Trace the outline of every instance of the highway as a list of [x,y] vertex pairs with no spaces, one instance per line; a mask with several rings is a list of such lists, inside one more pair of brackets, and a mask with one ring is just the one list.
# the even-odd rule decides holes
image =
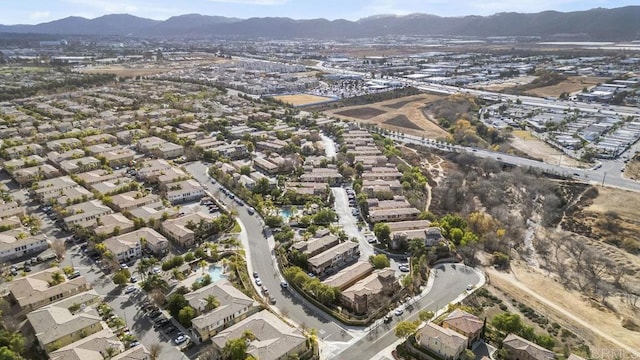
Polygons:
[[[622,172],[625,166],[623,159],[609,160],[603,160],[596,166],[589,169],[575,168],[548,163],[484,149],[479,149],[455,145],[444,145],[430,140],[415,136],[404,134],[391,137],[396,141],[404,143],[421,145],[434,148],[438,148],[445,151],[465,152],[481,158],[490,158],[505,164],[527,168],[532,168],[537,169],[546,173],[569,177],[596,185],[603,185],[620,189],[640,192],[640,183],[623,177]],[[636,144],[629,150],[625,154],[630,157],[637,151],[640,144]]]

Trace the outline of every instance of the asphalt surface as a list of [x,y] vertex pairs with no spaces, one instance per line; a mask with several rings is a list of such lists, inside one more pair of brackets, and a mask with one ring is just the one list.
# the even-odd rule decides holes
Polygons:
[[239,219],[246,229],[249,243],[250,261],[250,267],[259,274],[263,284],[269,289],[270,295],[276,299],[275,307],[282,313],[286,313],[288,317],[300,325],[316,329],[320,338],[339,338],[348,342],[352,337],[335,323],[333,318],[325,314],[289,289],[281,289],[280,282],[283,280],[276,271],[277,267],[273,253],[264,231],[265,227],[257,214],[251,215],[247,212],[247,205],[239,206],[236,201],[231,199],[220,191],[222,187],[217,182],[212,184],[211,180],[207,174],[208,165],[201,162],[195,162],[185,166],[187,171],[196,179],[202,183],[213,194],[219,194],[219,200],[228,207],[235,207]]
[[408,320],[413,321],[418,319],[418,313],[423,310],[429,310],[434,312],[446,306],[465,292],[468,285],[477,284],[481,279],[477,273],[464,265],[456,264],[442,264],[432,269],[435,273],[435,279],[432,287],[428,293],[420,299],[412,303],[403,305],[404,314],[400,316],[393,315],[393,322],[385,324],[379,319],[371,328],[370,332],[343,351],[328,358],[345,360],[370,359],[398,340],[394,333],[394,327],[400,321]]
[[[146,296],[141,290],[131,294],[124,294],[124,287],[117,287],[112,280],[112,274],[106,276],[94,262],[80,251],[79,246],[76,245],[68,249],[65,259],[61,262],[60,267],[71,265],[83,275],[96,291],[113,310],[116,315],[125,320],[127,326],[143,345],[148,348],[153,344],[157,343],[161,345],[159,360],[166,360],[187,359],[188,357],[179,350],[172,341],[175,334],[165,334],[153,328],[152,320],[147,317],[140,305]],[[187,332],[174,321],[173,325],[181,331]]]
[[[554,164],[550,164],[535,160],[523,158],[515,156],[483,149],[479,149],[454,145],[444,145],[419,137],[402,134],[399,136],[393,136],[393,139],[400,142],[422,145],[448,151],[465,152],[481,158],[491,158],[502,163],[525,168],[534,168],[552,174],[569,177],[596,185],[598,184],[633,191],[640,191],[640,183],[623,177],[622,172],[625,166],[623,159],[607,160],[601,160],[598,167],[588,169],[576,168]],[[636,144],[631,149],[626,151],[624,156],[632,156],[640,145]]]

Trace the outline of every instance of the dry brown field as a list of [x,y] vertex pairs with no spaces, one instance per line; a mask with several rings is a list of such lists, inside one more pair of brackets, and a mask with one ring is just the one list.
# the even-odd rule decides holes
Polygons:
[[446,137],[448,133],[425,115],[422,110],[425,104],[442,98],[444,96],[432,94],[420,94],[402,98],[389,100],[372,104],[352,106],[329,110],[325,111],[328,115],[335,116],[341,119],[363,123],[375,124],[382,128],[394,131],[398,131],[409,134],[433,139]]
[[333,100],[333,98],[314,95],[306,94],[295,94],[293,95],[289,95],[275,96],[272,98],[294,106],[299,106],[311,104],[318,103],[330,100]]

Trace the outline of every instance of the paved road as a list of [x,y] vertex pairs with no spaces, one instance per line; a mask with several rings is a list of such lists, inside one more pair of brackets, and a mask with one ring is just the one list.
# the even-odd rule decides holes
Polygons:
[[398,340],[394,333],[394,328],[398,321],[411,320],[417,320],[419,311],[424,310],[436,311],[448,305],[466,291],[466,287],[470,284],[478,284],[482,278],[473,270],[463,265],[457,264],[445,264],[434,267],[435,280],[431,289],[425,296],[405,308],[405,313],[399,317],[395,316],[391,323],[385,324],[379,320],[376,324],[371,326],[371,332],[357,341],[340,353],[329,357],[333,359],[355,360],[362,359],[372,359],[377,354],[393,344]]
[[187,171],[205,186],[212,194],[220,193],[220,199],[227,207],[234,206],[238,213],[238,217],[246,229],[249,243],[250,261],[250,267],[259,274],[264,285],[269,289],[270,293],[276,300],[275,307],[286,314],[298,324],[317,329],[319,337],[324,339],[329,337],[338,338],[348,341],[352,338],[339,326],[334,322],[333,318],[323,313],[298,295],[286,290],[281,290],[280,285],[281,279],[275,269],[277,268],[269,242],[263,233],[264,226],[258,215],[248,215],[247,206],[238,206],[235,201],[229,198],[219,191],[221,187],[218,183],[212,184],[206,172],[209,167],[200,161],[186,165]]
[[125,320],[127,327],[137,336],[139,341],[148,348],[153,344],[159,343],[162,349],[159,358],[161,360],[167,360],[188,359],[171,341],[171,337],[167,335],[159,333],[153,328],[151,320],[145,316],[139,305],[145,295],[141,292],[130,295],[124,294],[123,289],[116,286],[112,281],[110,275],[106,275],[95,266],[92,260],[82,254],[79,250],[79,246],[75,246],[68,250],[64,260],[60,264],[61,267],[72,265],[81,273],[98,293],[104,297],[104,301],[112,307],[115,314]]
[[[470,153],[477,157],[490,158],[503,163],[526,168],[527,167],[535,168],[548,173],[572,177],[578,180],[582,180],[594,184],[603,184],[607,186],[634,191],[640,191],[640,183],[626,178],[622,177],[622,169],[624,169],[625,164],[622,159],[618,160],[601,160],[599,168],[584,169],[545,163],[540,161],[520,157],[483,149],[478,149],[454,145],[455,146],[447,146],[444,150]],[[416,136],[402,135],[392,137],[397,141],[405,143],[418,144],[433,147],[441,147],[443,146]],[[634,151],[638,145],[635,145],[631,151]]]

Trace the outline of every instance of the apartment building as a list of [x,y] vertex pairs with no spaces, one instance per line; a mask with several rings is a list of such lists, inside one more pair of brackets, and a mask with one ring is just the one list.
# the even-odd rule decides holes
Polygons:
[[242,338],[245,331],[250,331],[253,335],[254,339],[248,340],[246,353],[257,359],[264,360],[277,360],[290,358],[292,356],[298,356],[302,357],[308,350],[306,338],[298,329],[291,327],[269,311],[263,310],[243,320],[232,326],[221,331],[211,339],[214,347],[219,350],[222,349],[228,340]]
[[[197,311],[198,316],[192,320],[192,338],[200,342],[205,341],[216,334],[221,330],[229,327],[257,312],[261,309],[258,303],[237,289],[227,279],[223,279],[185,295],[185,299],[188,301],[189,305]],[[207,300],[211,295],[219,302],[219,306],[212,309],[207,306]]]
[[19,306],[21,313],[26,313],[58,301],[89,290],[89,285],[84,277],[81,276],[50,287],[49,281],[50,281],[54,272],[62,272],[61,268],[53,267],[42,271],[33,273],[21,278],[17,278],[8,283],[9,297],[10,302]]
[[308,259],[308,266],[310,271],[317,275],[323,274],[328,270],[335,271],[343,264],[356,259],[360,255],[359,246],[357,242],[346,241],[323,252]]
[[45,234],[40,234],[22,239],[19,239],[12,235],[5,233],[0,233],[0,261],[7,262],[34,254],[38,254],[49,247]]
[[104,215],[113,213],[113,211],[99,200],[92,200],[69,206],[65,210],[69,215],[63,218],[66,229],[71,229],[75,226],[88,227],[93,227],[97,225],[95,220]]
[[205,195],[204,190],[200,183],[193,179],[191,179],[182,181],[169,184],[166,186],[165,195],[168,201],[174,204],[197,200],[201,198]]
[[183,247],[192,247],[195,243],[195,230],[199,227],[205,232],[209,230],[212,226],[212,220],[216,217],[210,214],[200,213],[193,213],[173,219],[165,220],[162,224],[162,232],[171,240]]

